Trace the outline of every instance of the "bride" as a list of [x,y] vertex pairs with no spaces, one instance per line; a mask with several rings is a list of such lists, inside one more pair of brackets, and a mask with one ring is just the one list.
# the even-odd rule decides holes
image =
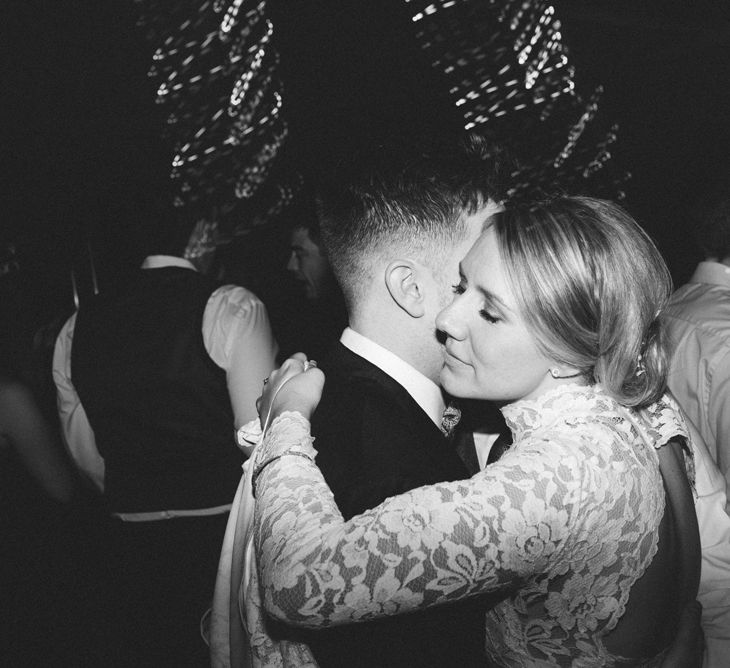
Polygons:
[[622,209],[606,201],[565,197],[528,209],[510,209],[498,215],[463,260],[453,302],[436,319],[445,337],[442,383],[449,395],[497,401],[513,434],[513,445],[502,458],[468,480],[418,488],[344,522],[317,467],[308,420],[318,402],[325,376],[300,354],[288,360],[265,387],[260,409],[266,435],[251,464],[255,496],[255,547],[264,606],[268,614],[291,625],[316,628],[403,613],[487,593],[499,593],[503,599],[485,615],[485,649],[495,666],[644,666],[687,665],[696,645],[674,643],[679,628],[689,628],[699,577],[699,540],[690,484],[693,469],[686,428],[674,403],[664,395],[667,357],[658,316],[672,288],[667,269],[652,241]]

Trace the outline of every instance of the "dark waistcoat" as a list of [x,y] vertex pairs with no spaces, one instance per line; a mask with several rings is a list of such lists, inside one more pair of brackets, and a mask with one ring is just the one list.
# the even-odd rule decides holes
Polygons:
[[95,435],[97,446],[105,462],[105,491],[112,513],[205,508],[230,503],[240,476],[241,459],[233,440],[234,421],[224,373],[207,355],[200,329],[207,300],[218,284],[191,270],[170,267],[140,270],[117,291],[100,294],[79,311],[72,346],[72,378]]

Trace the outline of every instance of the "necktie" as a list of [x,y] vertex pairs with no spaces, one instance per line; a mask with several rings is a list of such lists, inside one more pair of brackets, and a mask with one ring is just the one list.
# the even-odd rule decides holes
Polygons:
[[487,465],[491,464],[499,460],[504,453],[509,449],[512,443],[511,433],[507,432],[499,435],[493,444],[489,452],[487,459]]

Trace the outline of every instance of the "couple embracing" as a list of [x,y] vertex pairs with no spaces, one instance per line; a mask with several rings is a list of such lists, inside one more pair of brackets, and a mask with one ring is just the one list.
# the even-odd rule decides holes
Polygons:
[[[692,488],[694,447],[681,415],[664,395],[666,360],[658,313],[671,292],[668,272],[656,248],[630,217],[610,202],[566,197],[538,207],[500,211],[503,193],[487,145],[472,136],[449,151],[389,157],[322,200],[322,237],[347,303],[350,326],[331,355],[313,368],[300,355],[287,361],[266,386],[260,408],[265,436],[248,463],[247,483],[256,499],[239,498],[243,513],[232,514],[217,583],[211,637],[213,665],[427,666],[616,665],[699,665],[701,650],[697,597],[701,554]],[[496,434],[471,437],[464,425],[448,436],[442,422],[445,407],[439,384],[452,396],[499,405],[515,443],[500,460],[485,466]],[[500,429],[476,420],[480,432]]]

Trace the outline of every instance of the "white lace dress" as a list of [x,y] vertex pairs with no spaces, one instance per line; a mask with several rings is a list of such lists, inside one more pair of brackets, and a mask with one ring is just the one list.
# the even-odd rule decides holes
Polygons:
[[[684,424],[669,399],[637,414],[621,406],[596,387],[569,385],[553,390],[537,400],[519,401],[503,409],[515,443],[502,459],[468,480],[423,487],[387,500],[378,507],[344,522],[318,469],[302,456],[284,456],[265,467],[258,480],[254,530],[261,591],[267,613],[291,624],[313,628],[391,615],[480,593],[506,589],[511,594],[486,615],[486,651],[496,666],[619,666],[624,660],[609,653],[602,640],[623,615],[632,585],[642,575],[657,550],[658,526],[664,511],[664,492],[655,449],[675,435],[688,436]],[[308,422],[297,413],[286,413],[275,421],[255,456],[255,466],[294,446],[314,455]],[[649,658],[643,665],[656,665],[661,656]]]

